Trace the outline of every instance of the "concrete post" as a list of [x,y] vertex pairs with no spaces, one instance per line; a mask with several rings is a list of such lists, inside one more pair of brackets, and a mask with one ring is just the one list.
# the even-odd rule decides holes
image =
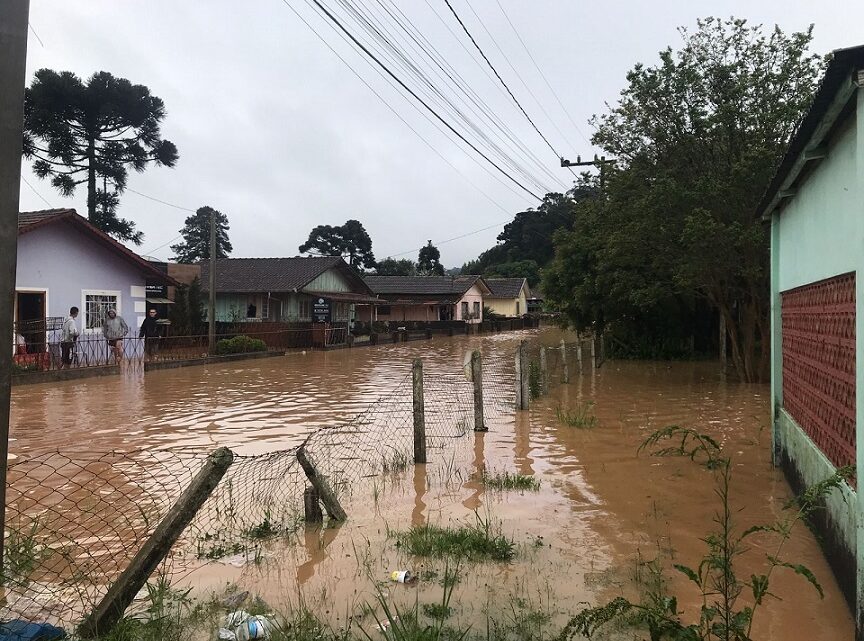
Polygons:
[[473,385],[474,413],[474,431],[487,431],[488,428],[485,422],[484,414],[483,395],[482,370],[482,357],[479,350],[474,350],[471,356],[471,369]]
[[549,385],[548,376],[548,368],[546,347],[541,345],[540,350],[540,394],[543,395],[547,394]]
[[156,529],[111,587],[101,601],[79,626],[78,632],[82,638],[90,639],[107,634],[121,618],[124,612],[147,581],[157,566],[165,557],[184,530],[221,480],[233,461],[233,453],[227,448],[220,448],[211,454],[205,464]]
[[215,326],[216,272],[218,252],[216,250],[217,239],[216,228],[217,222],[215,212],[210,216],[210,244],[209,277],[208,288],[209,286],[208,309],[208,350],[210,355],[215,354]]
[[566,344],[564,338],[560,342],[560,346],[562,362],[562,383],[565,384],[569,383],[569,367],[567,359],[567,355]]
[[427,463],[426,452],[425,407],[423,385],[423,369],[422,360],[418,358],[413,361],[412,371],[413,387],[413,407],[414,429],[414,464]]
[[530,406],[529,371],[529,360],[527,354],[527,347],[524,339],[516,350],[516,375],[515,379],[516,391],[516,410],[528,410]]
[[592,368],[597,369],[597,361],[596,344],[597,338],[596,333],[592,333],[590,347],[590,353]]
[[522,342],[516,349],[515,354],[515,410],[523,410],[522,387]]
[[580,374],[583,372],[583,340],[581,334],[577,334],[577,358],[578,370]]

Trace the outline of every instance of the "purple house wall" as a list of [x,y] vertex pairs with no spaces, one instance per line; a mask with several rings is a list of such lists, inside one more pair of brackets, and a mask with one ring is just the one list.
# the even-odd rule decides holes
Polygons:
[[[142,259],[92,227],[71,210],[61,210],[52,216],[49,212],[22,213],[19,224],[16,283],[15,321],[24,321],[26,316],[33,317],[40,293],[44,294],[44,318],[66,317],[71,306],[79,307],[78,325],[83,337],[101,335],[101,327],[95,324],[96,310],[114,306],[130,327],[130,337],[137,337],[137,330],[146,315],[146,280],[159,276]],[[27,225],[28,216],[40,215],[36,224]],[[88,308],[91,312],[88,329]]]

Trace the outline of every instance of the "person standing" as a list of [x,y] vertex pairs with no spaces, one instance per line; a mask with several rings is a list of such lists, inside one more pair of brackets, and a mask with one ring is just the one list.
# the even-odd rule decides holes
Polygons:
[[141,325],[139,333],[139,338],[143,338],[145,342],[145,353],[147,357],[151,359],[158,351],[159,342],[162,336],[162,325],[159,324],[158,319],[157,310],[150,309],[148,315],[144,320]]
[[67,368],[72,365],[76,342],[80,334],[77,326],[76,319],[79,313],[79,308],[74,306],[70,308],[69,316],[65,320],[61,327],[60,334],[61,360],[61,368]]
[[107,318],[103,321],[102,330],[103,334],[108,344],[110,351],[115,356],[115,361],[119,363],[123,358],[123,339],[128,334],[129,330],[128,326],[123,318],[117,314],[114,309],[109,309],[107,313]]

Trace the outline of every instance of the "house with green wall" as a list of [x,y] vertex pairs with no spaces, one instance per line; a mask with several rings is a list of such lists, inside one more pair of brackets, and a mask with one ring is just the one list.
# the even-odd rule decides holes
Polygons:
[[[312,322],[316,302],[324,299],[329,313],[329,323],[347,323],[354,319],[354,304],[375,302],[374,295],[362,278],[340,257],[291,257],[287,258],[225,258],[216,260],[216,287],[215,308],[216,320],[222,322],[268,321],[277,322]],[[201,284],[205,292],[209,291],[209,264],[204,261],[201,265]]]
[[864,46],[834,51],[808,113],[802,119],[778,170],[760,204],[758,214],[770,227],[772,359],[771,394],[774,458],[797,492],[830,476],[839,468],[857,466],[858,476],[831,494],[814,521],[824,550],[856,618],[856,639],[864,639],[864,497],[857,487],[864,465],[864,431],[856,428],[864,422],[864,351],[855,337],[864,333],[864,278],[864,241]]

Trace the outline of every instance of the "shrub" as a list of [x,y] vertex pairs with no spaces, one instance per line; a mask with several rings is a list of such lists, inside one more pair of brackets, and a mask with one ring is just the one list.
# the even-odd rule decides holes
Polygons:
[[267,351],[267,346],[263,340],[249,337],[244,335],[240,335],[232,338],[219,340],[216,345],[215,352],[218,355],[258,352]]

